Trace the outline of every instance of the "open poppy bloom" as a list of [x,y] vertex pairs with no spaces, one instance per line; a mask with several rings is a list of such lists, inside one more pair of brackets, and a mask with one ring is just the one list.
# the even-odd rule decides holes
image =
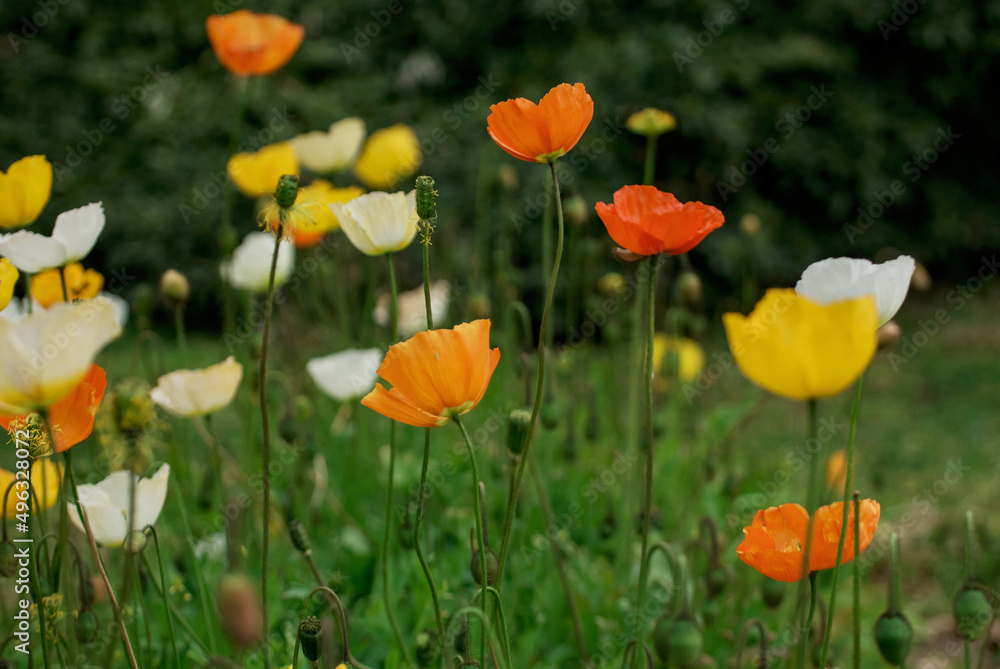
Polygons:
[[[93,363],[85,376],[70,393],[54,403],[47,409],[55,442],[54,452],[59,453],[68,450],[88,437],[92,432],[97,412],[104,396],[107,384],[105,370]],[[18,420],[27,418],[29,414],[23,414],[19,416],[0,416],[0,426],[9,431],[12,430],[12,422],[16,425]]]
[[234,74],[243,76],[268,75],[284,66],[297,51],[304,37],[304,27],[272,14],[256,14],[247,10],[239,10],[229,14],[209,16],[206,20],[206,28],[211,45],[221,63]]
[[36,220],[50,198],[53,173],[52,165],[44,156],[36,155],[23,158],[11,164],[5,173],[0,169],[0,201],[4,205],[0,212],[0,228],[15,228],[29,224]]
[[481,400],[500,357],[500,351],[489,347],[490,321],[484,319],[458,325],[452,329],[431,330],[418,333],[410,339],[392,346],[377,371],[380,377],[393,385],[389,391],[379,384],[361,400],[362,404],[392,419],[417,427],[437,427],[445,425],[455,417],[471,411]]
[[230,355],[225,361],[202,369],[184,369],[175,371],[159,377],[156,387],[149,394],[154,403],[160,406],[173,415],[185,417],[201,416],[215,412],[228,405],[234,399],[243,376],[243,366]]
[[592,120],[594,107],[592,99],[582,83],[571,84],[563,83],[551,89],[537,104],[524,98],[512,99],[492,105],[487,121],[489,134],[499,147],[516,158],[530,162],[549,163],[571,150],[577,143]]
[[615,192],[613,204],[597,203],[595,209],[614,241],[620,246],[638,255],[647,256],[663,253],[677,255],[690,251],[710,232],[722,226],[724,221],[723,215],[717,208],[698,202],[681,203],[672,194],[661,191],[652,186],[626,186]]
[[91,251],[105,225],[105,216],[101,202],[97,202],[62,213],[56,219],[51,237],[25,230],[0,236],[0,253],[7,257],[20,271],[33,274],[47,269],[59,267],[82,259]]
[[70,263],[61,270],[54,268],[43,271],[33,277],[31,283],[31,295],[42,307],[47,308],[55,303],[64,301],[63,286],[63,280],[70,301],[78,299],[88,299],[96,297],[102,290],[104,283],[104,277],[94,269],[86,269],[79,263]]
[[772,393],[791,399],[813,399],[832,396],[847,388],[866,369],[875,353],[877,315],[874,300],[868,296],[822,305],[800,295],[791,289],[769,289],[748,317],[738,313],[723,314],[723,323],[732,353],[742,373],[753,382]]
[[[744,528],[745,539],[735,550],[741,560],[765,576],[782,582],[794,582],[801,579],[809,516],[802,506],[792,503],[760,510],[756,513],[751,526]],[[813,521],[813,539],[810,547],[809,572],[835,568],[843,514],[843,501],[817,508]],[[865,550],[874,536],[880,516],[880,505],[874,499],[861,500],[860,532],[861,538],[859,553]],[[855,506],[851,501],[848,518],[848,529],[841,564],[849,563],[854,557],[854,528]]]
[[[95,541],[103,546],[114,547],[123,545],[130,527],[140,531],[148,525],[154,525],[163,508],[168,488],[170,465],[165,463],[151,478],[140,478],[130,471],[114,471],[98,484],[81,484],[77,489],[79,502],[86,510]],[[81,532],[85,531],[75,504],[68,502],[69,519]],[[134,515],[130,525],[131,493],[134,485]]]

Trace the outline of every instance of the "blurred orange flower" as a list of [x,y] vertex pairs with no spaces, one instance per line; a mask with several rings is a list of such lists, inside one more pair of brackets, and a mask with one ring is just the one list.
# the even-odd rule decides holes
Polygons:
[[[744,528],[745,538],[736,551],[741,560],[765,576],[782,582],[794,582],[800,580],[809,516],[806,510],[798,504],[785,504],[758,511],[749,527]],[[816,571],[833,568],[836,564],[836,555],[841,532],[843,503],[839,502],[818,508],[813,519],[813,541],[810,549],[809,570]],[[861,537],[860,552],[865,550],[874,536],[880,516],[880,505],[875,500],[868,499],[860,501],[861,511],[860,523]],[[849,563],[854,557],[854,534],[853,530],[855,509],[853,501],[849,509],[847,534],[841,564]]]
[[[100,292],[104,284],[104,277],[94,269],[84,269],[81,263],[70,263],[62,270],[66,285],[66,291],[70,300],[95,298]],[[36,274],[31,281],[31,295],[42,307],[47,308],[55,303],[64,301],[63,287],[59,269],[49,269]]]
[[[88,437],[92,432],[97,412],[104,396],[107,384],[105,370],[93,363],[87,374],[68,395],[49,406],[48,412],[54,436],[56,453],[68,450]],[[0,416],[0,426],[10,431],[11,421],[27,418],[29,414],[18,416]]]
[[206,21],[206,28],[211,45],[221,63],[234,74],[243,76],[268,75],[284,66],[297,51],[304,38],[304,27],[272,14],[256,14],[248,10],[239,10],[229,14],[209,16]]
[[530,162],[549,163],[571,150],[577,143],[588,126],[593,116],[594,102],[581,83],[573,84],[563,83],[553,88],[536,104],[524,98],[511,99],[491,106],[491,113],[487,120],[489,134],[499,147],[516,158]]
[[677,255],[690,251],[710,232],[722,226],[724,221],[723,215],[717,208],[698,202],[681,203],[672,194],[661,191],[652,186],[626,186],[615,192],[613,204],[598,202],[594,208],[614,241],[620,246],[639,255],[647,256],[662,253]]
[[392,346],[377,371],[380,377],[393,385],[389,391],[379,384],[361,400],[362,404],[392,419],[417,427],[436,427],[445,425],[454,417],[471,411],[481,400],[500,357],[500,350],[489,348],[490,320],[478,320],[451,328],[419,332],[410,339]]

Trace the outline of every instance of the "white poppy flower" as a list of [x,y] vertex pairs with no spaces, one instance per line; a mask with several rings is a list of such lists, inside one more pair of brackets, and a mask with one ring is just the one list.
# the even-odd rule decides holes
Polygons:
[[[88,520],[96,542],[107,547],[122,546],[129,532],[130,486],[135,480],[135,517],[131,525],[134,531],[155,523],[163,508],[168,488],[170,465],[164,463],[152,478],[141,478],[128,471],[115,471],[97,485],[84,484],[77,487],[79,500],[87,512]],[[67,503],[70,521],[81,531],[85,532],[74,503]]]
[[365,122],[360,118],[351,117],[332,124],[328,132],[314,131],[299,135],[291,140],[290,143],[300,163],[314,172],[322,174],[343,170],[354,163],[366,136]]
[[416,235],[419,219],[416,213],[415,190],[408,193],[398,192],[393,193],[375,192],[362,195],[346,203],[332,203],[328,205],[340,223],[342,229],[352,244],[362,252],[370,256],[382,255],[403,249],[408,246]]
[[[427,329],[426,308],[423,287],[422,285],[414,289],[399,294],[398,299],[399,314],[398,319],[399,335],[404,338],[408,338],[421,331]],[[437,280],[430,285],[432,318],[434,327],[439,327],[446,322],[447,312],[450,301],[450,284],[443,280]],[[374,320],[381,326],[387,326],[390,321],[390,295],[384,294],[379,296],[376,306],[373,311]]]
[[57,217],[51,237],[24,230],[0,236],[0,254],[8,258],[20,271],[32,274],[48,269],[62,267],[68,263],[80,260],[88,255],[105,225],[105,217],[101,202],[97,202],[62,213]]
[[344,401],[363,396],[374,387],[377,377],[377,370],[385,356],[378,347],[369,349],[350,349],[324,357],[309,360],[306,367],[309,374],[318,387],[326,394],[339,401]]
[[915,260],[909,256],[902,256],[877,265],[868,260],[843,257],[825,259],[808,266],[794,288],[797,293],[821,304],[826,304],[869,295],[875,299],[880,326],[891,320],[901,306],[906,296],[915,266]]
[[[275,239],[274,235],[266,232],[253,232],[248,234],[235,250],[231,259],[220,266],[220,275],[235,288],[254,293],[262,293],[267,291]],[[283,285],[293,272],[295,260],[295,248],[292,242],[285,240],[280,243],[275,278],[275,288]]]
[[99,298],[54,304],[48,309],[39,309],[15,322],[0,318],[0,400],[0,404],[21,408],[19,414],[49,406],[73,389],[86,374],[100,350],[122,332],[115,318],[114,307],[108,300]]
[[243,366],[231,356],[222,362],[203,369],[187,370],[178,370],[159,377],[156,388],[151,389],[150,396],[155,403],[174,415],[186,417],[200,416],[214,412],[228,405],[234,398],[243,376]]

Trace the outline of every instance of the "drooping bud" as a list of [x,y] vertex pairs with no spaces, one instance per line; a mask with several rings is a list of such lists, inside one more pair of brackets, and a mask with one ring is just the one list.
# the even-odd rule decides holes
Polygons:
[[559,409],[554,401],[549,400],[543,402],[540,412],[540,416],[542,425],[545,429],[550,430],[554,429],[558,425],[559,419]]
[[317,662],[321,655],[322,645],[320,642],[322,627],[320,620],[314,616],[310,616],[301,620],[299,627],[299,636],[303,653],[310,662]]
[[161,276],[160,283],[160,292],[167,305],[172,309],[176,309],[182,306],[187,300],[190,294],[190,286],[186,277],[181,273],[174,269],[169,269]]
[[674,116],[664,111],[650,107],[641,110],[630,115],[626,122],[627,129],[632,133],[648,137],[655,137],[676,129],[676,120]]
[[278,206],[284,209],[290,208],[295,202],[298,191],[298,176],[294,175],[282,175],[279,179],[275,194],[275,200]]
[[[499,569],[499,561],[495,553],[487,546],[486,551],[487,585],[491,586],[495,586]],[[470,565],[471,572],[474,580],[477,585],[482,585],[482,568],[479,551],[474,551]]]
[[515,409],[510,413],[508,427],[508,450],[515,455],[519,455],[522,451],[523,447],[526,442],[531,424],[531,412],[521,409]]
[[94,641],[100,628],[100,624],[98,619],[92,608],[87,607],[77,612],[79,613],[75,616],[73,633],[78,643],[85,645]]
[[220,582],[217,599],[217,607],[222,630],[231,643],[240,651],[247,651],[259,644],[263,634],[263,616],[257,589],[243,574],[231,574],[224,575]]
[[287,527],[294,547],[302,553],[308,553],[311,549],[311,542],[307,531],[302,522],[297,519],[291,519],[288,523]]
[[904,662],[909,651],[913,636],[913,629],[903,614],[899,613],[891,614],[886,612],[878,620],[874,629],[874,635],[877,646],[882,656],[886,662],[893,666],[901,666]]
[[436,205],[436,200],[437,192],[434,188],[435,183],[434,179],[428,176],[419,176],[416,180],[415,190],[416,206],[416,213],[421,220],[428,221],[433,221],[437,218]]

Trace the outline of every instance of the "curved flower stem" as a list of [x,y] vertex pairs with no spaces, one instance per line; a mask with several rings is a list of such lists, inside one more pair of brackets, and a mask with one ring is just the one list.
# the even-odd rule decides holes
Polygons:
[[[451,618],[448,627],[449,631],[455,621],[461,620],[465,616],[473,616],[479,618],[485,631],[489,633],[489,638],[491,647],[499,646],[498,642],[486,616],[481,609],[472,606],[468,606],[458,610]],[[511,669],[511,665],[505,663],[506,668]]]
[[[801,573],[801,577],[795,614],[799,619],[799,626],[801,634],[797,650],[797,666],[805,669],[811,632],[811,610],[807,611],[807,597],[814,600],[815,588],[810,578],[810,585],[805,584],[805,579],[810,573],[810,559],[811,555],[815,512],[818,505],[819,487],[820,455],[818,451],[811,458],[807,497],[807,509],[809,514]],[[808,437],[811,441],[817,438],[817,411],[818,405],[816,399],[809,399],[807,403],[808,413]]]
[[[502,638],[505,661],[508,666],[512,666],[510,641],[508,631],[507,621],[499,594],[494,588],[487,586],[486,592],[493,597],[497,608],[498,618],[502,634]],[[473,595],[473,601],[483,595],[483,591],[481,588]]]
[[[388,486],[381,560],[382,574],[383,600],[387,615],[403,657],[408,666],[412,666],[408,648],[404,640],[394,613],[390,597],[390,588],[388,563],[389,557],[389,548],[391,537],[395,459],[396,451],[395,443],[396,429],[396,421],[391,421],[390,425]],[[391,254],[386,254],[391,295],[391,307],[390,311],[392,336],[391,344],[395,344],[398,338],[398,294],[394,266]]]
[[740,638],[736,659],[735,667],[742,667],[743,653],[746,643],[747,636],[750,628],[756,626],[758,629],[760,644],[760,650],[758,667],[767,667],[767,644],[766,629],[762,621],[758,618],[750,618],[744,624]]
[[268,288],[265,300],[265,308],[259,369],[259,402],[261,410],[262,426],[263,461],[262,465],[263,493],[262,518],[263,530],[263,544],[261,586],[263,614],[263,657],[265,669],[270,668],[270,634],[268,604],[268,593],[270,533],[270,466],[271,452],[268,409],[267,402],[267,382],[266,377],[270,323],[272,317],[276,270],[281,240],[284,232],[285,214],[282,208],[279,228],[275,236],[275,243],[269,273]]
[[153,536],[160,576],[161,585],[162,589],[159,593],[163,599],[165,609],[167,615],[168,629],[175,661],[178,668],[182,666],[180,661],[178,649],[177,649],[175,632],[173,624],[173,617],[167,596],[167,589],[161,551],[158,538],[158,534],[153,526],[149,525],[147,528]]
[[[847,469],[843,499],[843,507],[841,529],[835,564],[832,574],[832,579],[826,626],[820,658],[820,667],[825,667],[836,604],[839,570],[843,556],[848,527],[850,504],[850,494],[853,487],[856,434],[857,422],[863,382],[863,373],[857,380],[855,396],[852,408],[846,462]],[[861,513],[859,509],[855,507],[855,514]],[[855,543],[859,540],[855,535]]]
[[173,308],[174,323],[176,336],[179,350],[182,354],[186,354],[186,341],[183,308],[182,306],[177,306]]
[[[652,510],[653,458],[653,397],[652,382],[653,346],[655,327],[655,287],[658,265],[655,261],[655,256],[649,256],[647,260],[648,279],[646,283],[647,331],[644,371],[646,410],[646,418],[644,448],[646,453],[645,472],[645,488],[642,514],[643,518],[641,556],[646,556],[649,542],[650,515]],[[648,560],[644,558],[640,564],[635,613],[635,622],[632,639],[638,643],[640,638],[643,618],[642,613],[646,591],[646,582],[648,575]]]
[[[861,582],[860,575],[860,541],[855,540],[854,545],[853,576],[853,601],[852,614],[853,636],[853,669],[861,669],[861,648],[860,599]],[[856,512],[854,516],[854,537],[860,537],[860,513]],[[859,509],[860,492],[855,490],[853,494],[853,501],[855,508]]]
[[[483,530],[483,512],[480,502],[480,492],[478,468],[473,445],[466,429],[460,417],[456,415],[453,420],[460,430],[465,441],[471,464],[473,480],[473,496],[476,530],[481,572],[480,573],[481,587],[487,587],[489,579],[487,564],[486,542]],[[481,639],[481,661],[485,666],[486,662],[485,647],[486,643],[487,629],[484,628]],[[481,599],[481,605],[484,619],[487,613],[486,597]]]
[[527,430],[521,458],[516,470],[503,526],[503,535],[498,563],[496,586],[499,591],[501,586],[512,536],[512,530],[520,487],[524,471],[528,461],[535,427],[541,403],[544,388],[545,366],[545,342],[547,338],[548,325],[564,244],[564,222],[559,183],[555,162],[549,163],[554,189],[554,197],[557,215],[557,241],[554,260],[548,286],[539,332],[538,363],[538,376],[530,423]]

